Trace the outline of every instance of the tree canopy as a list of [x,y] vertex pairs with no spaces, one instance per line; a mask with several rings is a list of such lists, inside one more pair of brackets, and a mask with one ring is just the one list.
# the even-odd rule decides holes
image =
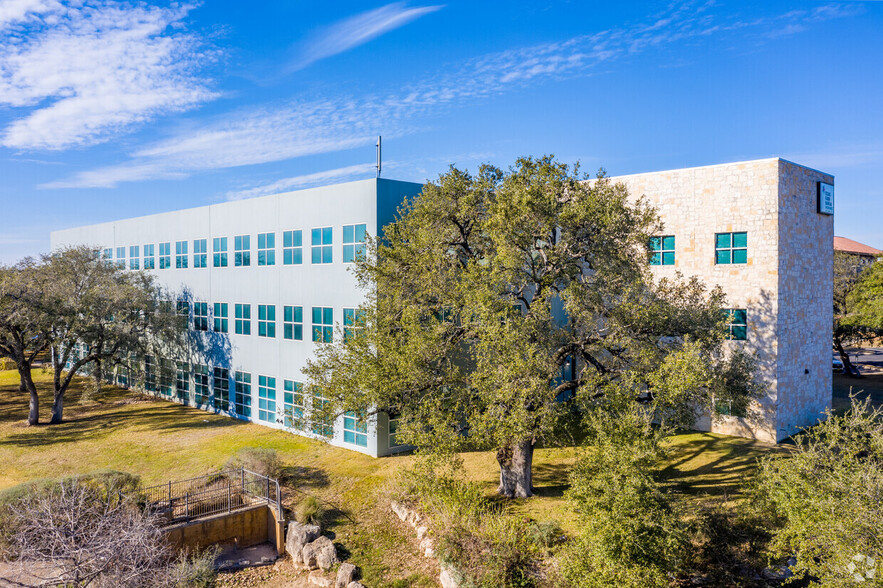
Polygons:
[[536,442],[555,442],[562,435],[562,426],[583,408],[628,400],[643,402],[660,421],[693,423],[698,411],[709,410],[713,395],[744,404],[755,391],[749,377],[736,377],[723,366],[751,365],[732,361],[741,353],[721,353],[725,335],[722,293],[693,280],[653,280],[649,272],[649,238],[662,228],[654,210],[640,199],[633,204],[625,187],[602,176],[591,182],[577,170],[548,157],[520,159],[508,172],[486,165],[475,176],[454,167],[401,207],[396,221],[384,229],[383,240],[375,239],[355,269],[368,301],[335,344],[322,346],[305,372],[326,399],[324,413],[385,411],[398,418],[398,438],[425,451],[454,451],[466,448],[495,449],[501,470],[500,493],[509,496],[531,496],[531,456]]
[[0,269],[0,353],[14,360],[31,394],[30,425],[38,422],[37,393],[30,376],[30,366],[38,354],[49,351],[53,372],[53,401],[51,423],[62,422],[64,396],[75,374],[92,367],[112,366],[121,365],[135,373],[143,360],[143,356],[156,350],[182,350],[186,331],[168,294],[163,292],[149,273],[129,270],[102,260],[96,248],[80,246],[59,250],[36,261],[26,260],[16,266]]

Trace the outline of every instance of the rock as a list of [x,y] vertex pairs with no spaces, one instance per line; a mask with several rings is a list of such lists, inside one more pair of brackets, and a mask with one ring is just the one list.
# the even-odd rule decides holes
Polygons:
[[439,581],[443,588],[460,588],[459,579],[459,574],[451,568],[445,567],[444,564],[441,568],[441,572],[439,577]]
[[313,569],[320,568],[326,571],[339,561],[337,557],[336,550],[329,537],[321,536],[303,547],[302,554],[303,564],[309,569]]
[[424,537],[419,544],[419,549],[423,552],[425,557],[434,557],[434,541],[429,537]]
[[415,511],[412,510],[407,512],[406,522],[412,526],[416,528],[419,524],[422,519],[420,515]]
[[406,521],[409,512],[407,508],[402,504],[393,500],[391,503],[391,507],[394,513],[404,522]]
[[417,533],[417,540],[421,540],[427,535],[428,531],[428,527],[424,526],[421,526],[416,529]]
[[761,576],[765,579],[770,580],[783,580],[788,578],[792,574],[790,570],[786,567],[768,567],[761,572]]
[[338,571],[335,584],[335,588],[345,588],[356,580],[358,574],[356,566],[350,563],[342,563]]
[[347,588],[366,588],[364,585],[359,582],[355,581],[349,583],[346,587]]
[[313,525],[305,525],[293,521],[288,526],[286,538],[286,550],[291,556],[295,564],[303,564],[302,551],[304,546],[318,538],[321,532],[320,527]]
[[318,570],[313,570],[315,571],[310,572],[308,579],[310,583],[320,587],[329,588],[333,586],[334,584],[332,580],[324,575],[322,571]]

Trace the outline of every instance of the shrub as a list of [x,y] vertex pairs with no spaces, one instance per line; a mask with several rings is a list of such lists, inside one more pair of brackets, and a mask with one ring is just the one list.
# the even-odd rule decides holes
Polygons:
[[450,476],[433,474],[430,470],[417,470],[406,473],[404,486],[410,493],[409,499],[419,503],[421,510],[431,518],[437,539],[436,549],[440,560],[457,570],[462,577],[460,585],[466,588],[528,588],[537,584],[540,557],[539,546],[534,540],[527,524],[524,520],[509,513],[505,507],[488,499],[481,485]]
[[246,447],[239,450],[236,455],[228,460],[225,467],[229,469],[235,469],[244,468],[253,472],[272,478],[278,479],[282,472],[282,464],[275,449],[258,447]]
[[12,359],[4,357],[0,357],[0,371],[11,370],[16,369],[16,363]]
[[575,586],[661,587],[670,585],[670,574],[679,570],[688,554],[689,534],[678,503],[661,490],[654,477],[654,470],[660,457],[659,442],[662,434],[652,427],[648,416],[634,407],[617,414],[599,414],[588,419],[588,446],[571,471],[571,488],[567,495],[579,517],[583,531],[568,548],[563,559],[563,574]]
[[171,568],[169,575],[169,584],[177,588],[211,588],[215,586],[217,571],[214,564],[221,550],[217,545],[194,554],[181,553],[178,560]]
[[317,525],[321,527],[325,512],[324,506],[315,496],[305,496],[299,503],[296,509],[295,516],[296,520],[303,524]]
[[795,451],[788,457],[770,455],[761,460],[752,493],[754,512],[773,523],[772,554],[783,559],[792,555],[796,561],[790,568],[798,578],[810,578],[824,586],[850,586],[860,582],[879,585],[883,569],[880,564],[883,559],[883,500],[883,408],[870,408],[870,399],[862,403],[853,398],[850,410],[842,416],[827,414],[827,420],[797,437]]

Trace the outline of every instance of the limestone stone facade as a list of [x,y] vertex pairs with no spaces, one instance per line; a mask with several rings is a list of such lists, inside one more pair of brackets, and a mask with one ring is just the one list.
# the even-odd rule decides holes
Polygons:
[[[659,235],[674,236],[674,264],[651,266],[657,277],[681,275],[698,277],[710,286],[719,285],[727,295],[727,307],[747,310],[747,341],[729,341],[727,345],[744,345],[757,354],[760,366],[759,377],[767,392],[747,416],[710,415],[697,425],[705,430],[777,442],[814,423],[831,403],[832,380],[831,357],[833,236],[833,216],[817,212],[818,181],[833,185],[833,176],[778,158],[615,177],[611,180],[625,184],[634,198],[643,197],[656,208],[665,226]],[[716,263],[716,234],[747,232],[747,257],[744,263]]]

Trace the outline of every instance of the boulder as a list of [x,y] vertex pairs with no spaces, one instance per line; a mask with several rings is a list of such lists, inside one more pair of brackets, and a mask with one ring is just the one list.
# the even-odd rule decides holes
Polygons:
[[423,552],[424,556],[428,558],[434,556],[434,541],[429,537],[424,537],[419,544],[419,549]]
[[325,588],[331,588],[334,584],[331,578],[326,577],[321,570],[315,570],[309,573],[308,580],[311,584]]
[[356,566],[350,563],[342,563],[338,571],[335,584],[335,588],[345,588],[355,581],[357,578],[358,574]]
[[320,568],[327,571],[329,569],[339,561],[337,557],[336,550],[329,537],[321,536],[303,547],[302,554],[303,564],[309,569],[313,569]]
[[421,526],[416,529],[417,535],[417,540],[421,540],[427,535],[428,531],[428,527],[424,526]]
[[460,588],[459,580],[460,576],[454,569],[441,565],[441,572],[439,577],[439,581],[443,588]]
[[364,585],[359,582],[355,581],[353,581],[346,586],[346,588],[366,588]]
[[286,550],[291,556],[295,564],[303,564],[302,551],[304,546],[318,538],[321,532],[320,527],[313,525],[306,525],[293,521],[288,526],[286,538]]
[[391,503],[391,507],[394,513],[404,522],[406,521],[409,512],[407,508],[402,504],[393,500]]

